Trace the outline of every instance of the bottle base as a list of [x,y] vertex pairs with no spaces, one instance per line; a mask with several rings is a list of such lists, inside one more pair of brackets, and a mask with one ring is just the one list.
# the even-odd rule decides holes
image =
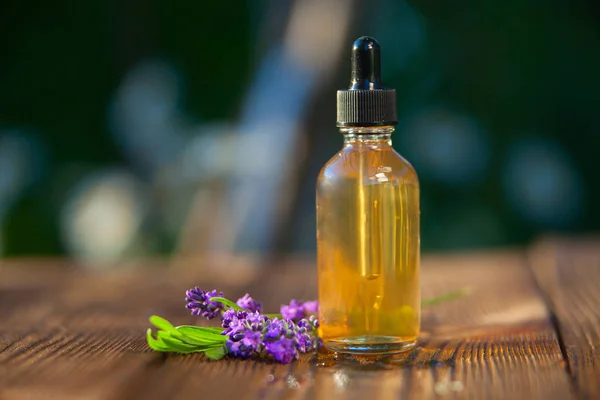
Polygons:
[[354,337],[348,337],[324,340],[323,343],[326,348],[334,352],[369,355],[382,354],[389,354],[400,353],[408,351],[415,347],[416,343],[416,338],[411,338],[388,336],[358,336]]

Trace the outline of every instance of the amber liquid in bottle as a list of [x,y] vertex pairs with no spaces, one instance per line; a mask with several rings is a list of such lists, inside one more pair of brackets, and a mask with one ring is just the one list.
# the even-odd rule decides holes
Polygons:
[[320,317],[319,334],[326,348],[337,352],[384,354],[404,351],[414,347],[420,328],[420,286],[419,273],[420,251],[419,220],[420,215],[418,178],[413,167],[392,149],[390,136],[394,128],[388,127],[343,128],[345,147],[325,165],[319,175],[317,186],[317,240]]

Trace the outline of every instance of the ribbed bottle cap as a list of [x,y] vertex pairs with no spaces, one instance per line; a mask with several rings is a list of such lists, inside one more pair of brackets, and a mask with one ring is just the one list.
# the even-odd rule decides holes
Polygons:
[[374,38],[364,36],[356,40],[353,44],[351,62],[351,82],[348,90],[338,90],[337,95],[337,127],[344,127],[397,125],[396,100],[396,89],[385,88],[381,82],[381,68],[380,63],[381,55],[380,46]]

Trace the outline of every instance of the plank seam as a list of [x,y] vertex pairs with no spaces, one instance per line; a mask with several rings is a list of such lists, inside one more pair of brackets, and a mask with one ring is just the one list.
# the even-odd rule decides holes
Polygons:
[[564,363],[564,367],[574,392],[577,396],[578,390],[578,384],[575,376],[571,368],[571,362],[565,343],[563,334],[558,317],[554,310],[554,304],[550,296],[546,294],[537,278],[530,262],[526,262],[526,268],[534,290],[537,292],[545,306],[549,315],[549,321],[556,334],[559,347]]

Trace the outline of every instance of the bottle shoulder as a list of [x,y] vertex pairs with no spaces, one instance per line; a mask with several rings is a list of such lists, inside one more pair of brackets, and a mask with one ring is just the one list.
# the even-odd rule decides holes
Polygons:
[[318,179],[323,180],[357,178],[362,175],[364,179],[380,181],[403,181],[407,183],[413,183],[418,185],[418,176],[413,166],[403,157],[391,147],[383,149],[359,149],[350,146],[343,148],[326,163],[321,170]]

